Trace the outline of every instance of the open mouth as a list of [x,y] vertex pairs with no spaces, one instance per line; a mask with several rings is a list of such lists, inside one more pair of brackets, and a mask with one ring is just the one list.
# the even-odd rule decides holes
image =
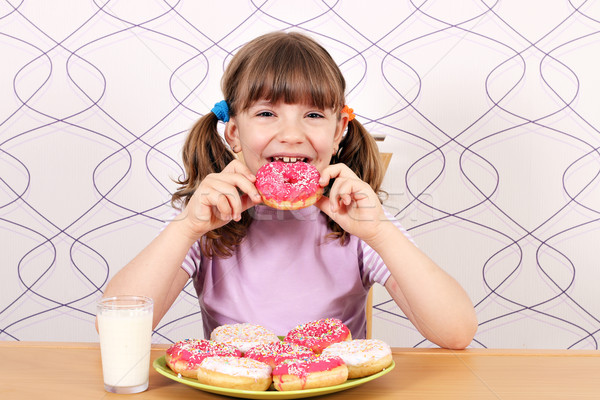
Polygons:
[[279,161],[287,163],[303,162],[307,162],[309,158],[297,157],[292,157],[283,156],[279,157],[271,157],[271,162]]

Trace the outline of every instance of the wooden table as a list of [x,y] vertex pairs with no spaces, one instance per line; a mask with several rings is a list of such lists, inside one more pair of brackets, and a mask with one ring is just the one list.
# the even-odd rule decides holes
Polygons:
[[[600,351],[558,350],[488,350],[476,349],[461,351],[453,351],[438,349],[407,349],[395,348],[393,352],[396,365],[395,369],[378,379],[348,390],[316,398],[332,400],[341,399],[363,400],[382,399],[600,399]],[[207,393],[170,380],[151,369],[150,386],[147,391],[134,395],[118,395],[105,392],[103,388],[100,353],[98,344],[15,342],[0,342],[0,400],[38,399],[79,399],[180,399],[228,399],[222,396]],[[153,345],[152,360],[164,355],[165,345]]]

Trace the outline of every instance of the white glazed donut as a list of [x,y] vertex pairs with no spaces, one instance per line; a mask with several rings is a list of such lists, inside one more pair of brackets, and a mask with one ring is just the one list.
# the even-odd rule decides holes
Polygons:
[[337,356],[343,359],[348,368],[349,373],[348,378],[351,379],[359,378],[374,374],[383,370],[389,366],[392,362],[391,346],[380,340],[374,339],[357,339],[355,340],[341,342],[333,344],[325,349],[322,354],[324,356]]
[[251,348],[264,343],[278,342],[279,338],[270,330],[262,326],[248,323],[242,323],[240,324],[231,324],[219,326],[212,331],[210,339],[217,342],[226,344],[237,347],[243,354]]
[[267,364],[251,359],[247,358],[227,357],[217,356],[204,359],[200,364],[198,368],[197,378],[199,382],[204,384],[221,387],[240,390],[264,391],[269,388],[272,382],[272,368]]

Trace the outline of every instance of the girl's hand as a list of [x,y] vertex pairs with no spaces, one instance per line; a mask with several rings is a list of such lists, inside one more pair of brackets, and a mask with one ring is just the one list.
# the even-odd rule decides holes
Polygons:
[[331,179],[335,179],[328,198],[324,196],[315,204],[325,213],[341,226],[345,231],[358,237],[368,243],[375,238],[380,230],[382,222],[387,220],[378,197],[369,184],[363,181],[348,167],[341,163],[327,166],[321,174],[319,184],[324,187],[328,185]]
[[221,172],[207,175],[196,190],[180,216],[182,221],[186,223],[189,235],[197,239],[209,231],[219,228],[232,220],[239,221],[243,211],[261,202],[261,197],[254,184],[256,178],[246,166],[238,160],[233,160]]

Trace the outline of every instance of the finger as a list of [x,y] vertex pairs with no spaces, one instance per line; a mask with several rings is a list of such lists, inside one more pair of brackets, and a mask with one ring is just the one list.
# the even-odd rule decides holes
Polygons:
[[353,177],[358,178],[346,165],[342,163],[335,164],[329,165],[321,172],[321,178],[320,176],[319,184],[324,187],[328,185],[330,180],[340,177],[352,178]]
[[335,214],[331,208],[331,205],[330,198],[325,196],[321,196],[321,197],[315,204],[318,208],[331,218],[334,219]]
[[226,176],[227,181],[237,188],[240,192],[240,194],[246,194],[256,203],[261,202],[261,196],[258,190],[255,185],[255,180],[249,180],[245,175],[241,175],[236,173],[237,174],[229,174],[233,176]]
[[332,210],[336,212],[338,211],[341,205],[349,206],[352,201],[352,196],[354,189],[354,180],[348,179],[342,179],[338,178],[334,183],[330,191],[330,199]]
[[353,199],[351,194],[345,193],[340,195],[340,203],[342,203],[347,206],[348,206],[352,203]]
[[241,206],[242,212],[247,210],[252,207],[258,204],[262,201],[262,199],[259,194],[258,199],[252,196],[249,196],[245,194],[241,197]]
[[257,191],[256,195],[249,195],[245,193],[239,194],[235,196],[231,195],[226,196],[231,208],[232,212],[231,218],[236,221],[241,220],[242,213],[248,209],[260,203],[262,200],[261,196]]
[[252,182],[255,182],[256,178],[244,163],[236,159],[235,159],[226,166],[221,172],[227,173],[240,174],[244,176]]
[[219,219],[223,221],[230,221],[233,217],[233,208],[228,197],[221,193],[211,193],[208,197],[208,201],[209,201],[213,211],[214,216]]
[[[231,187],[229,192],[215,193],[211,199],[221,216],[220,219],[225,220],[232,220],[240,221],[242,212],[249,208],[248,201],[253,202],[253,201],[248,195],[239,193],[235,187]],[[261,200],[254,200],[254,202],[258,202]]]
[[223,173],[217,174],[212,178],[215,180],[210,183],[216,190],[228,195],[235,192],[239,191],[246,194],[256,202],[260,201],[261,197],[254,183],[255,179],[249,180],[247,176],[239,173],[227,172],[221,172]]
[[213,212],[219,212],[215,216],[219,219],[226,219],[232,212],[232,206],[236,201],[235,197],[239,197],[238,190],[234,184],[230,181],[237,179],[233,177],[229,177],[229,181],[220,179],[215,176],[211,176],[206,179],[196,191],[194,195],[204,207],[208,207]]
[[227,195],[225,196],[229,204],[231,211],[231,216],[230,214],[231,219],[238,221],[241,219],[242,207],[242,202],[241,197],[240,195],[236,193],[236,195]]
[[260,203],[261,197],[254,185],[244,175],[229,173],[216,174],[205,180],[195,195],[198,197],[202,205],[207,208],[207,212],[211,214],[216,218],[222,221],[227,222],[232,219],[240,221],[242,212],[254,205]]
[[244,194],[240,195],[222,195],[222,197],[218,203],[217,209],[220,215],[220,219],[227,221],[231,220],[240,221],[242,217],[242,213],[262,201],[262,200],[259,194],[258,198]]

